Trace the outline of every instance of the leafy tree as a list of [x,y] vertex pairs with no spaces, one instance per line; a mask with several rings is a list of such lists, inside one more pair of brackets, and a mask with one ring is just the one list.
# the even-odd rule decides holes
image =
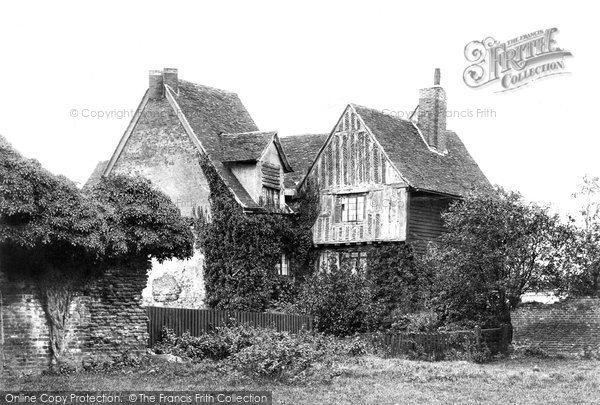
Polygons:
[[426,260],[436,271],[437,310],[446,323],[477,323],[483,325],[493,325],[510,322],[510,311],[517,306],[523,293],[552,285],[568,267],[572,265],[570,253],[573,231],[572,227],[561,223],[558,216],[550,214],[546,208],[524,201],[519,194],[498,189],[490,194],[474,195],[452,204],[448,212],[442,216],[448,232],[440,238],[438,246],[430,247]]
[[579,204],[579,215],[571,220],[577,224],[579,231],[577,240],[579,249],[578,253],[578,268],[565,279],[565,288],[569,293],[577,295],[600,296],[600,177],[584,176],[580,190],[576,193],[573,196]]
[[102,179],[96,187],[83,192],[67,179],[50,173],[34,160],[25,159],[0,137],[0,247],[1,269],[11,277],[29,278],[34,281],[50,326],[50,345],[54,363],[59,362],[64,348],[64,334],[71,300],[89,281],[100,276],[107,267],[121,260],[154,257],[161,261],[170,257],[186,258],[192,255],[193,237],[188,225],[168,198],[144,179],[119,176]]

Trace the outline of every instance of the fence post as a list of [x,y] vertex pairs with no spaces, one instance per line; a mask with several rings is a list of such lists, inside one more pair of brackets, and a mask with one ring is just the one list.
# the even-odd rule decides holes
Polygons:
[[476,346],[478,350],[481,348],[481,338],[482,334],[481,331],[481,327],[478,325],[476,325],[474,331],[475,336]]

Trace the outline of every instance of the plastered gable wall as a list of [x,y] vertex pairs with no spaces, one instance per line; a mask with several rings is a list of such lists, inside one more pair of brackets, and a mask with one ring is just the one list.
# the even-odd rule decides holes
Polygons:
[[174,203],[179,207],[184,216],[194,217],[198,215],[199,209],[207,213],[208,207],[209,189],[207,181],[201,169],[199,152],[188,136],[176,115],[166,99],[155,100],[151,99],[147,104],[129,139],[114,166],[113,173],[130,174],[137,174],[150,180],[171,198]]
[[[120,174],[139,175],[148,179],[162,191],[168,195],[181,211],[183,216],[196,218],[202,210],[205,217],[210,217],[209,194],[209,186],[200,165],[200,153],[189,137],[169,103],[164,99],[150,99],[146,105],[141,116],[116,162],[112,172]],[[202,270],[204,255],[197,249],[190,260],[168,260],[162,263],[152,261],[152,268],[148,276],[148,287],[143,292],[143,305],[202,308],[205,294]],[[169,276],[177,284],[163,282],[165,274]]]

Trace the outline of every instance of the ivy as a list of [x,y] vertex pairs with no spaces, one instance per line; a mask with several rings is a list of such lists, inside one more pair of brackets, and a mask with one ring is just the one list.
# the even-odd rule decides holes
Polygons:
[[204,277],[206,292],[206,304],[210,307],[218,309],[257,311],[263,311],[275,305],[277,301],[291,300],[295,292],[294,282],[288,277],[277,275],[277,267],[283,253],[289,257],[299,281],[308,272],[313,254],[312,248],[311,219],[318,211],[315,204],[319,197],[313,192],[304,192],[298,200],[294,214],[271,210],[259,213],[245,214],[229,189],[224,183],[207,158],[202,158],[200,163],[209,185],[210,193],[211,215],[210,222],[203,217],[198,220],[195,227],[198,246],[205,254]]

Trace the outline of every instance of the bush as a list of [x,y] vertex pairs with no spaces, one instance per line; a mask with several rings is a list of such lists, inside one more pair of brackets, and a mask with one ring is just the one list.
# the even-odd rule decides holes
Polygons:
[[399,311],[392,312],[392,323],[391,328],[393,331],[410,332],[432,332],[437,331],[440,324],[438,316],[434,311],[423,311],[415,313],[398,313]]
[[360,356],[366,354],[366,344],[356,337],[345,341],[319,333],[303,332],[295,335],[266,328],[257,328],[245,325],[230,325],[221,327],[197,337],[191,336],[189,332],[177,337],[172,330],[165,329],[161,341],[153,348],[157,354],[170,354],[197,362],[205,360],[221,361],[225,364],[254,377],[293,381],[309,374],[317,361],[328,364],[338,357],[351,356]]
[[353,272],[349,267],[332,265],[329,270],[316,273],[304,284],[299,295],[297,307],[299,312],[305,314],[313,316],[316,329],[320,332],[331,334],[337,336],[347,336],[359,332],[373,331],[379,327],[385,309],[373,299],[373,285],[365,276],[364,271],[360,270]]

